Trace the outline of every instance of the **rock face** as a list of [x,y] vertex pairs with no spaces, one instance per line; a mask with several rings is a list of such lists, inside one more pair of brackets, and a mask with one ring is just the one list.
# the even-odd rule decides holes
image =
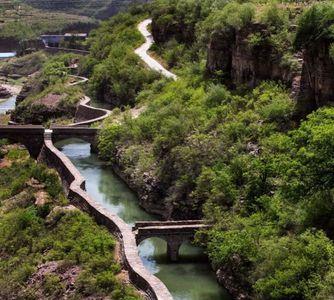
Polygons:
[[31,83],[27,82],[28,83],[24,84],[21,90],[21,91],[17,97],[16,102],[16,104],[18,104],[28,97],[29,93],[32,91],[33,87],[33,85]]
[[195,39],[195,24],[186,24],[182,21],[175,22],[172,16],[168,17],[168,15],[161,18],[157,17],[153,17],[151,27],[152,35],[156,43],[163,43],[168,41],[172,39],[175,39],[180,42],[187,43],[192,43]]
[[11,92],[6,89],[5,87],[1,86],[0,87],[0,98],[8,98],[12,96]]
[[[215,32],[212,34],[208,48],[207,61],[207,70],[209,74],[213,74],[222,73],[218,75],[223,77],[224,81],[234,87],[242,85],[252,88],[258,84],[261,80],[279,80],[291,86],[292,82],[298,71],[293,71],[287,66],[282,66],[280,63],[282,56],[269,42],[269,33],[266,27],[262,24],[253,24],[237,31],[232,30],[225,32]],[[259,40],[257,44],[251,44],[250,40],[251,36],[256,34]]]
[[232,65],[232,56],[233,58],[232,51],[231,42],[234,42],[235,38],[235,32],[224,32],[216,31],[212,33],[209,45],[208,44],[207,58],[207,62],[206,69],[209,74],[214,74],[217,72],[222,71],[221,76],[226,80],[231,79]]
[[305,114],[313,110],[326,104],[334,104],[334,62],[329,55],[329,49],[330,41],[321,41],[312,47],[305,49],[303,54],[304,60],[301,79],[301,87],[298,99],[298,106],[300,111]]
[[173,22],[168,23],[163,26],[161,26],[161,25],[157,20],[153,19],[152,22],[151,29],[152,27],[152,34],[156,43],[163,43],[169,40],[174,38],[179,41],[183,41],[183,32],[182,27],[179,23]]
[[153,174],[153,172],[149,172],[142,173],[134,169],[130,171],[126,169],[126,164],[123,157],[123,153],[124,149],[118,149],[116,156],[116,161],[113,165],[113,169],[117,175],[125,181],[130,188],[135,191],[138,196],[139,200],[139,204],[148,212],[162,216],[165,219],[169,219],[171,214],[171,210],[166,206],[163,200],[164,196],[163,192],[161,188],[161,184],[157,178]]

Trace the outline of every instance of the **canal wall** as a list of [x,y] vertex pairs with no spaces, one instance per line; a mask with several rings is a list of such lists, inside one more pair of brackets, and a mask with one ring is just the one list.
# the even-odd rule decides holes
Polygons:
[[[84,96],[82,100],[80,102],[77,108],[75,115],[75,123],[70,124],[69,126],[77,127],[80,126],[87,126],[93,124],[93,123],[101,121],[108,117],[111,113],[112,112],[106,109],[98,108],[97,108],[90,106],[91,100],[88,96]],[[72,78],[78,79],[77,81],[70,84],[68,85],[73,86],[84,84],[89,80],[88,78],[80,76],[71,75]]]
[[105,109],[97,108],[90,106],[91,99],[89,97],[85,96],[81,101],[77,109],[75,116],[75,123],[69,125],[69,126],[73,126],[75,127],[89,125],[93,124],[93,123],[101,121],[108,117],[111,113],[110,111]]
[[54,146],[51,137],[46,135],[46,136],[39,160],[45,162],[51,167],[57,170],[63,182],[66,193],[73,204],[92,215],[98,223],[107,227],[110,232],[117,236],[121,245],[121,252],[123,268],[128,271],[131,282],[138,288],[146,293],[148,299],[153,300],[173,300],[172,296],[164,284],[147,270],[143,264],[139,256],[137,247],[135,237],[130,227],[120,218],[115,214],[108,211],[97,202],[89,196],[85,189],[85,180],[80,173],[68,158]]

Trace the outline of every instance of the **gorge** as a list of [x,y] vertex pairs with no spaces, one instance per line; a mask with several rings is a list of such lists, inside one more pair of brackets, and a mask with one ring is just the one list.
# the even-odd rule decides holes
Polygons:
[[[34,293],[30,288],[44,268],[50,268],[51,274],[41,275],[39,295],[62,298],[71,293],[81,297],[109,297],[120,300],[141,299],[280,299],[330,300],[334,294],[333,158],[334,112],[332,106],[334,63],[334,4],[321,1],[246,2],[211,0],[155,0],[150,3],[141,4],[98,24],[85,40],[39,49],[29,48],[32,53],[0,61],[0,71],[3,83],[24,85],[14,105],[14,97],[0,103],[3,112],[15,108],[0,116],[0,123],[10,122],[12,126],[0,126],[0,221],[0,239],[5,259],[0,262],[0,297],[13,293],[17,283],[24,287],[23,293]],[[80,232],[72,242],[59,242],[63,234],[55,234],[64,222],[73,222],[77,229],[68,228],[67,233]],[[90,215],[97,238],[91,236],[91,231],[75,222],[87,222],[79,216]],[[30,238],[27,249],[16,242],[26,235]],[[78,278],[66,279],[69,269],[79,273]],[[45,238],[49,235],[58,241],[52,246]],[[23,144],[37,162],[30,158],[19,144]],[[43,237],[38,243],[37,225]],[[16,259],[20,262],[14,271],[12,262]],[[16,165],[18,176],[14,181]],[[59,190],[61,180],[64,191]],[[49,289],[55,283],[56,289]]]

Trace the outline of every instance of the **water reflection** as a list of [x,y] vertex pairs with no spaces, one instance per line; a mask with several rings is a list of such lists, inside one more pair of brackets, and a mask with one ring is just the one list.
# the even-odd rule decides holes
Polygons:
[[[180,263],[169,263],[166,254],[166,242],[157,238],[151,238],[142,242],[139,247],[139,253],[145,266],[154,274],[163,281],[171,292],[175,300],[226,300],[230,298],[224,289],[217,284],[215,277],[205,257],[200,249],[189,244],[184,244],[180,249]],[[66,156],[67,155],[85,178],[87,191],[95,200],[100,202],[105,207],[111,211],[118,214],[124,221],[130,225],[137,221],[150,220],[157,218],[147,213],[139,207],[136,195],[128,188],[126,184],[115,175],[107,164],[98,159],[96,155],[90,153],[90,144],[73,139],[56,144]]]

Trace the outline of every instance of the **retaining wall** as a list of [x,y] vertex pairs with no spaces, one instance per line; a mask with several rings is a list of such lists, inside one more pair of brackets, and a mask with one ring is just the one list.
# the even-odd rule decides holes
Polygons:
[[66,53],[71,53],[84,55],[88,55],[89,53],[89,51],[76,49],[72,49],[57,47],[52,47],[46,46],[43,50],[51,54]]
[[107,227],[113,234],[117,236],[121,244],[121,248],[123,268],[127,270],[132,283],[147,294],[148,299],[157,300],[173,300],[172,296],[164,284],[156,277],[149,272],[144,266],[138,254],[138,249],[136,244],[135,237],[130,227],[120,218],[115,214],[108,211],[97,202],[92,199],[85,190],[85,180],[77,169],[65,155],[55,148],[50,137],[46,137],[42,151],[39,159],[45,162],[51,167],[55,168],[61,176],[67,194],[72,203],[81,209],[86,211],[92,215],[98,223]]
[[105,109],[97,108],[90,106],[91,99],[89,97],[85,96],[83,100],[80,103],[77,109],[75,116],[75,123],[69,125],[74,127],[79,126],[83,126],[92,124],[96,122],[101,121],[109,116],[111,112],[110,111]]

